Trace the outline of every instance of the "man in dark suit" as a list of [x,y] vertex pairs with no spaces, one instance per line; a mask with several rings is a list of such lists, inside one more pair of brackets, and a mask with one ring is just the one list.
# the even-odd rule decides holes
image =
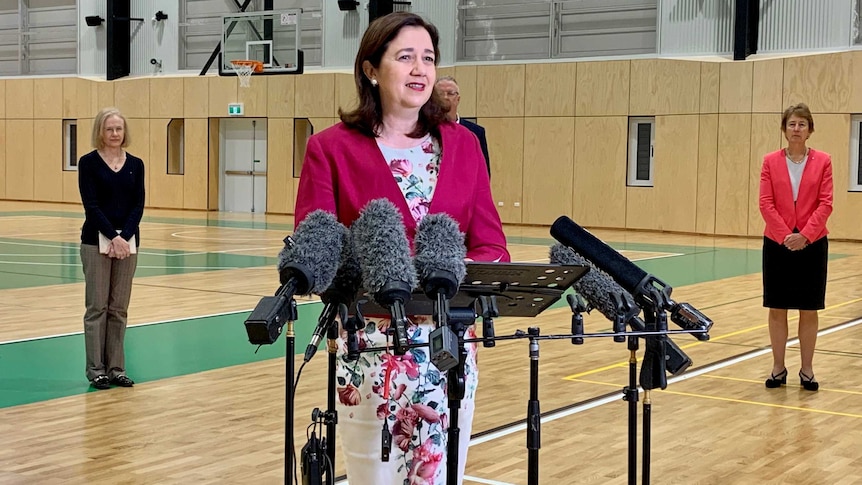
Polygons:
[[450,76],[439,77],[436,83],[436,89],[439,95],[449,103],[450,108],[448,114],[449,119],[461,124],[475,134],[479,141],[487,166],[490,177],[490,162],[485,131],[483,127],[477,124],[461,118],[458,114],[458,107],[460,100],[460,96],[458,84],[454,78]]

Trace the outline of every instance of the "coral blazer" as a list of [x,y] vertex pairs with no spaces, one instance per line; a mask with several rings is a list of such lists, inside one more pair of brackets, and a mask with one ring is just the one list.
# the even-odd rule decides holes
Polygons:
[[[412,245],[417,226],[405,198],[375,140],[339,123],[309,138],[297,194],[295,220],[297,224],[315,209],[322,209],[335,214],[340,222],[349,227],[370,200],[387,197],[400,210]],[[465,234],[466,256],[476,261],[510,261],[500,219],[492,198],[487,168],[478,140],[466,127],[448,121],[440,126],[442,153],[437,182],[428,213],[447,213],[458,223],[461,231]]]
[[784,149],[767,154],[764,158],[760,180],[759,207],[766,224],[764,234],[768,238],[781,244],[786,236],[792,233],[795,227],[811,243],[827,235],[826,221],[832,212],[833,196],[833,184],[831,158],[827,153],[809,149],[808,158],[800,182],[797,201],[793,200],[792,187],[787,165]]

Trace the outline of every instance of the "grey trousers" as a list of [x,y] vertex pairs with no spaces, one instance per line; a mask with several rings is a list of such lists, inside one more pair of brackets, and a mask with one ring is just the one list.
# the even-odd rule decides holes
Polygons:
[[124,340],[127,322],[127,311],[129,305],[133,278],[137,263],[137,255],[133,254],[122,260],[108,257],[100,253],[97,245],[81,244],[80,254],[85,278],[85,299],[86,311],[83,319],[86,355],[86,378],[91,380],[100,375],[106,375],[112,379],[125,373]]

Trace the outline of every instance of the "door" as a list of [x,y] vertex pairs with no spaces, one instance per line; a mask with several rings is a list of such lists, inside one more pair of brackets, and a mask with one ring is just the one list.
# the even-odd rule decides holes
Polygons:
[[263,118],[228,118],[220,120],[219,127],[221,144],[220,161],[221,186],[219,209],[230,212],[266,212],[267,134],[267,120]]

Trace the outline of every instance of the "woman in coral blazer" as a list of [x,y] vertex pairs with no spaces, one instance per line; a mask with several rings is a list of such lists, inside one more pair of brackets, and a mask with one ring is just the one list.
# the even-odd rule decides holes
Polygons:
[[798,328],[801,355],[800,384],[807,390],[816,391],[820,386],[814,378],[813,358],[818,328],[818,310],[824,308],[828,257],[827,220],[832,211],[833,193],[831,155],[807,147],[806,143],[814,129],[814,120],[808,107],[801,103],[790,107],[783,114],[781,128],[788,142],[787,148],[766,155],[762,166],[759,201],[760,210],[765,222],[763,253],[763,305],[769,309],[769,328],[773,359],[772,373],[765,383],[767,388],[776,388],[786,383],[785,351],[788,334],[788,309],[798,309],[800,314]]

